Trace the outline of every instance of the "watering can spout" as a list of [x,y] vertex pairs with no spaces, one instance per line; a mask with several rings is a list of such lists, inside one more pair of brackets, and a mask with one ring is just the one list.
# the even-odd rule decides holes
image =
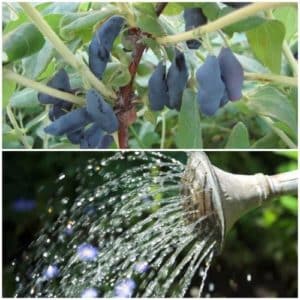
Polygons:
[[249,211],[267,202],[276,196],[286,194],[297,194],[298,178],[298,171],[288,172],[270,176],[259,173],[254,175],[245,175],[233,174],[222,170],[212,165],[204,152],[191,152],[182,178],[183,196],[184,202],[193,203],[193,207],[198,209],[198,218],[202,217],[209,214],[215,214],[218,218],[218,222],[220,225],[221,234],[220,243],[223,244],[225,234],[229,231],[235,222],[243,215]]
[[271,176],[265,175],[261,173],[253,175],[243,175],[228,173],[216,167],[213,167],[219,182],[223,194],[222,197],[222,206],[224,218],[225,233],[229,231],[233,225],[241,216],[255,208],[260,206],[265,203],[272,200],[276,196],[284,194],[297,194],[298,171],[294,171]]

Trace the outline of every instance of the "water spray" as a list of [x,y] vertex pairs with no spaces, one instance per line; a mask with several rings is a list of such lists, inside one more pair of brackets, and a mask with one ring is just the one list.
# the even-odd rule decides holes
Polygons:
[[210,216],[210,223],[215,222],[214,227],[220,227],[218,239],[219,243],[221,249],[224,242],[224,238],[226,234],[240,217],[249,211],[271,201],[274,197],[285,194],[297,195],[298,179],[298,171],[292,171],[271,176],[260,173],[253,175],[243,175],[226,172],[212,165],[207,155],[203,152],[191,152],[182,178],[183,187],[182,192],[186,209],[194,212],[191,217],[193,222],[196,218],[200,219],[206,216]]

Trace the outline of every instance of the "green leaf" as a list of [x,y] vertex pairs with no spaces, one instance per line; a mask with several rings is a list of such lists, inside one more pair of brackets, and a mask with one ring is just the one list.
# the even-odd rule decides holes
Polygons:
[[182,8],[181,3],[171,3],[169,2],[164,9],[162,13],[163,15],[172,16],[180,14],[183,10],[183,6]]
[[46,69],[50,62],[53,56],[54,50],[52,44],[48,41],[46,41],[42,49],[37,53],[23,59],[24,72],[24,76],[29,78],[34,79],[38,78],[41,73]]
[[138,10],[140,12],[145,15],[151,15],[152,17],[156,17],[156,13],[155,8],[153,4],[154,3],[144,3],[134,2],[133,4],[134,8]]
[[85,41],[89,40],[92,35],[94,26],[104,20],[108,17],[112,15],[116,12],[115,9],[108,7],[108,9],[99,11],[94,11],[86,13],[72,13],[65,15],[61,21],[60,35],[64,39],[68,41],[72,40],[80,35]]
[[248,129],[247,128],[242,122],[238,122],[233,128],[231,132],[227,141],[226,148],[232,148],[230,149],[241,148],[249,148],[250,146]]
[[[251,16],[241,21],[235,23],[231,25],[224,27],[222,30],[229,35],[233,35],[233,33],[238,32],[245,32],[252,29],[257,26],[258,26],[262,24],[266,21],[264,18],[257,16]],[[230,7],[226,7],[221,10],[219,16],[217,17],[221,17],[230,13],[236,10]]]
[[140,14],[137,18],[137,27],[138,27],[143,31],[154,35],[155,36],[160,36],[164,34],[164,31],[162,27],[158,21],[158,18],[153,16],[149,15]]
[[285,38],[288,42],[290,40],[297,31],[298,17],[298,12],[296,7],[290,6],[286,6],[288,7],[283,7],[276,9],[273,13],[274,17],[278,20],[282,22],[285,26],[286,33]]
[[280,73],[281,66],[282,48],[284,38],[285,34],[285,30],[284,25],[280,22],[276,20],[269,20],[264,23],[246,32],[249,44],[257,58],[274,73]]
[[38,29],[32,24],[26,23],[17,28],[4,37],[3,50],[5,53],[8,61],[14,61],[19,59],[33,54],[40,50],[43,46],[45,41],[44,38]]
[[249,108],[255,112],[260,115],[266,116],[284,123],[297,135],[297,112],[291,104],[285,95],[281,93],[275,88],[270,86],[266,86],[258,89],[255,93],[249,96]]
[[104,73],[103,80],[110,85],[115,88],[118,88],[126,85],[130,82],[131,78],[131,76],[127,66],[119,63],[109,63],[106,68],[105,72]]
[[153,124],[154,125],[156,125],[157,121],[157,113],[154,112],[150,110],[146,110],[144,114],[144,119],[149,122]]
[[178,126],[178,130],[175,139],[176,143],[179,148],[190,148],[188,149],[202,148],[203,146],[201,130],[200,116],[199,111],[198,105],[195,93],[191,89],[187,89],[184,91],[181,109],[179,115]]
[[26,88],[14,94],[13,95],[11,98],[11,107],[14,108],[32,108],[40,105],[38,101],[37,94],[38,93],[34,90],[30,88]]
[[60,27],[60,23],[63,16],[62,14],[51,14],[44,17],[45,20],[53,30],[55,33],[59,34]]
[[7,79],[3,79],[2,83],[3,88],[2,103],[3,107],[6,107],[10,100],[10,99],[14,92],[16,87],[16,83],[13,81]]
[[269,133],[263,137],[259,139],[253,144],[252,144],[251,148],[258,149],[276,148],[279,148],[278,143],[278,136],[272,132],[270,133]]

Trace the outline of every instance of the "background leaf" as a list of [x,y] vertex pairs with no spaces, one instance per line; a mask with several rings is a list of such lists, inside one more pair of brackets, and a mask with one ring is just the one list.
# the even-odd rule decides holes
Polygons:
[[278,120],[286,124],[296,135],[297,131],[297,113],[291,104],[283,94],[273,87],[267,86],[259,89],[252,95],[250,95],[249,100],[249,107],[254,111],[261,115],[270,117],[276,120]]
[[199,108],[195,94],[191,89],[186,89],[183,96],[182,104],[181,109],[179,114],[178,125],[178,130],[175,137],[177,146],[180,148],[187,148],[194,149],[198,148],[198,149],[203,147],[201,131],[200,117],[199,112]]
[[275,18],[283,23],[285,27],[286,32],[285,37],[286,40],[289,41],[297,31],[298,19],[298,12],[296,7],[292,6],[287,6],[289,7],[282,7],[275,10],[273,14]]
[[3,50],[6,54],[9,61],[13,61],[30,55],[40,50],[43,46],[45,41],[44,38],[38,29],[31,23],[27,23],[20,26],[6,36],[4,37]]
[[247,37],[250,45],[254,53],[259,60],[273,72],[279,74],[281,68],[282,46],[285,34],[285,29],[284,25],[280,22],[276,20],[269,20],[264,23],[246,32]]
[[231,132],[227,141],[226,148],[232,148],[230,149],[241,148],[249,148],[250,146],[248,129],[247,128],[242,122],[238,122],[233,128]]

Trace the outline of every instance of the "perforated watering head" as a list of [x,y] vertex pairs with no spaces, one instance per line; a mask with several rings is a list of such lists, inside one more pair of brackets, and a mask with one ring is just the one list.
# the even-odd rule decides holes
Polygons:
[[259,173],[254,175],[241,175],[228,173],[212,165],[207,155],[203,152],[190,152],[187,165],[182,178],[182,195],[185,210],[191,212],[187,214],[189,222],[193,222],[204,217],[208,217],[209,226],[214,226],[218,228],[218,233],[217,238],[221,249],[223,244],[225,235],[239,218],[247,212],[257,207],[270,200],[275,196],[285,194],[297,194],[298,176],[298,171],[293,171],[270,176]]

